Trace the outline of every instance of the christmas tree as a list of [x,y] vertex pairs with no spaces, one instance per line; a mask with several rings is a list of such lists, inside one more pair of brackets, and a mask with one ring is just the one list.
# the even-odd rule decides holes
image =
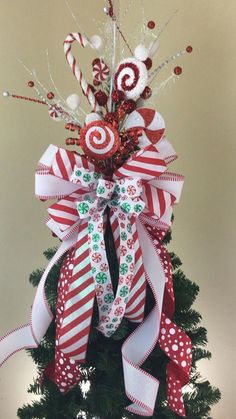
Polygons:
[[[36,171],[36,195],[41,201],[56,200],[48,209],[48,226],[61,243],[60,247],[44,252],[49,263],[45,271],[37,270],[30,277],[31,284],[37,288],[29,324],[21,326],[0,340],[0,365],[19,349],[27,349],[38,369],[38,374],[28,391],[42,398],[18,410],[18,418],[71,419],[77,418],[118,419],[136,417],[204,419],[208,417],[212,405],[220,399],[220,391],[202,378],[197,369],[197,362],[212,356],[206,348],[207,332],[200,324],[202,316],[192,307],[200,288],[186,277],[181,269],[181,262],[177,255],[167,250],[171,237],[173,206],[179,202],[184,181],[183,176],[168,171],[168,166],[177,156],[165,134],[165,123],[160,113],[148,106],[151,97],[182,74],[182,67],[176,66],[169,77],[152,90],[151,85],[160,71],[181,56],[192,52],[192,47],[188,46],[152,69],[161,31],[154,36],[155,22],[149,21],[142,25],[142,42],[133,51],[122,31],[113,7],[113,0],[108,0],[108,7],[104,9],[108,19],[103,40],[98,34],[88,38],[86,34],[70,33],[63,44],[66,59],[92,109],[92,113],[86,114],[76,93],[64,100],[50,75],[54,91],[46,90],[33,71],[27,70],[33,78],[27,84],[36,92],[38,99],[4,92],[4,96],[33,102],[47,107],[51,118],[66,123],[65,128],[74,136],[66,139],[66,145],[75,148],[70,150],[51,145],[42,156]],[[92,61],[93,85],[86,81],[84,74],[72,53],[72,45],[76,42],[82,47],[90,46],[100,56]],[[118,35],[131,55],[116,64],[116,48]]]
[[[32,394],[41,395],[40,400],[24,406],[18,410],[18,417],[22,419],[38,418],[53,419],[97,418],[102,419],[115,419],[141,417],[127,412],[123,409],[128,403],[124,388],[121,354],[121,348],[125,339],[132,331],[134,326],[125,318],[114,336],[108,339],[99,333],[95,327],[98,322],[97,313],[93,319],[93,327],[90,335],[87,362],[82,368],[83,376],[82,385],[78,384],[66,395],[62,395],[55,384],[46,379],[42,380],[42,374],[47,365],[54,359],[55,337],[55,324],[51,326],[41,344],[37,349],[27,351],[38,367],[38,376],[27,391]],[[199,292],[199,287],[187,278],[181,268],[181,261],[175,253],[170,252],[173,274],[176,305],[174,316],[174,322],[189,335],[193,344],[193,361],[189,385],[184,395],[184,400],[186,408],[186,418],[191,419],[204,419],[208,417],[212,406],[220,400],[220,391],[212,386],[208,380],[203,379],[197,369],[197,362],[203,359],[211,359],[211,354],[205,347],[207,343],[207,330],[200,325],[201,315],[192,306]],[[157,419],[177,418],[181,417],[171,411],[167,404],[166,389],[166,366],[169,360],[158,345],[145,363],[144,369],[160,379],[160,389],[153,417]],[[47,298],[54,313],[57,299],[57,286],[60,273],[61,261],[51,271],[46,288]],[[117,282],[118,272],[117,262],[112,244],[111,230],[107,226],[106,241],[109,246],[108,256],[113,274],[114,282]],[[30,275],[30,281],[33,286],[37,287],[42,275],[42,270],[37,270]],[[150,311],[153,304],[152,294],[149,290],[146,306],[146,314]],[[49,260],[55,252],[55,249],[50,249],[45,252],[45,256]],[[168,233],[164,240],[165,246],[171,241],[171,233]]]

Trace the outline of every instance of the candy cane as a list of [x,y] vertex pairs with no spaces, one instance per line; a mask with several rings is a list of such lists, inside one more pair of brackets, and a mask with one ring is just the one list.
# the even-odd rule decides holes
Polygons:
[[90,44],[88,39],[84,36],[79,33],[70,33],[66,38],[64,42],[64,52],[68,63],[71,68],[74,75],[79,83],[84,94],[87,98],[94,112],[95,111],[101,111],[101,107],[99,106],[97,101],[92,91],[90,86],[85,79],[82,72],[79,67],[77,63],[75,58],[71,51],[72,45],[76,40],[82,47],[86,47],[89,43]]

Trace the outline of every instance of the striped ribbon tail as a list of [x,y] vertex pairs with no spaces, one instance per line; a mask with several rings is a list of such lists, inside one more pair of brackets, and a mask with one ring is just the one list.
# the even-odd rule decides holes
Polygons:
[[73,273],[65,305],[62,324],[59,333],[59,347],[61,351],[80,363],[85,361],[89,335],[91,324],[95,294],[95,290],[93,278],[91,272],[88,241],[88,223],[84,222],[80,229],[75,249],[75,256],[74,260]]
[[134,226],[134,235],[133,240],[134,238],[135,260],[135,267],[134,274],[131,291],[129,296],[129,300],[127,304],[125,315],[131,322],[140,323],[144,320],[144,314],[146,298],[146,290],[147,282],[146,282],[144,266],[142,256],[142,252],[138,237],[137,229],[135,224]]

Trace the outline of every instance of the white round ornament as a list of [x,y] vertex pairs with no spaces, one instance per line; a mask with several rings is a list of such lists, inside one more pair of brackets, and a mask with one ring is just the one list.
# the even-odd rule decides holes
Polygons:
[[101,37],[98,35],[94,35],[90,38],[90,42],[93,48],[97,50],[101,49],[103,45],[103,41]]
[[79,108],[80,102],[80,97],[76,94],[71,94],[66,100],[66,102],[68,106],[71,110],[77,110]]
[[147,85],[148,83],[148,72],[146,67],[144,63],[134,58],[129,58],[124,60],[119,63],[114,77],[114,85],[116,90],[123,91],[128,99],[137,99],[141,94]]
[[140,44],[135,48],[134,55],[137,60],[144,61],[148,58],[149,54],[149,50],[144,46],[146,45]]

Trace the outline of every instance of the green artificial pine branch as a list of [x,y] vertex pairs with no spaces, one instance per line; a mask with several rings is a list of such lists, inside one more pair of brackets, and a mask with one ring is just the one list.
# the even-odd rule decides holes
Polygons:
[[[96,419],[128,419],[140,417],[123,410],[130,403],[125,394],[121,354],[121,348],[123,343],[136,326],[124,319],[115,334],[109,339],[104,337],[95,327],[98,321],[98,313],[95,306],[92,322],[93,326],[89,338],[89,344],[86,364],[81,365],[81,371],[83,375],[83,384],[89,383],[90,387],[85,396],[82,389],[83,385],[77,385],[66,395],[62,395],[54,383],[45,379],[41,385],[42,372],[47,364],[54,359],[55,343],[55,325],[52,323],[39,347],[27,351],[37,366],[38,376],[28,390],[29,394],[42,395],[40,400],[24,406],[17,412],[19,419]],[[176,307],[173,321],[178,325],[189,335],[193,344],[193,362],[189,384],[184,391],[184,398],[187,415],[187,419],[207,419],[210,413],[211,407],[221,399],[219,390],[211,386],[207,380],[203,380],[197,369],[198,360],[211,358],[211,354],[205,347],[207,343],[207,330],[201,326],[201,315],[192,306],[199,292],[199,287],[188,279],[180,268],[182,262],[175,253],[171,252],[170,254],[172,265]],[[176,419],[181,418],[169,409],[166,398],[166,369],[169,359],[157,345],[142,367],[161,381],[153,419]],[[119,270],[111,230],[108,222],[105,238],[108,259],[114,287],[116,287]],[[60,260],[49,274],[46,285],[46,296],[54,314],[57,297],[57,286],[62,259]],[[37,286],[44,271],[38,268],[30,276],[30,281],[33,286]],[[145,311],[146,315],[150,312],[154,303],[151,291],[148,286],[147,295],[147,301]],[[48,261],[53,257],[57,249],[53,248],[43,252]],[[171,241],[171,232],[169,232],[164,240],[165,245]]]

